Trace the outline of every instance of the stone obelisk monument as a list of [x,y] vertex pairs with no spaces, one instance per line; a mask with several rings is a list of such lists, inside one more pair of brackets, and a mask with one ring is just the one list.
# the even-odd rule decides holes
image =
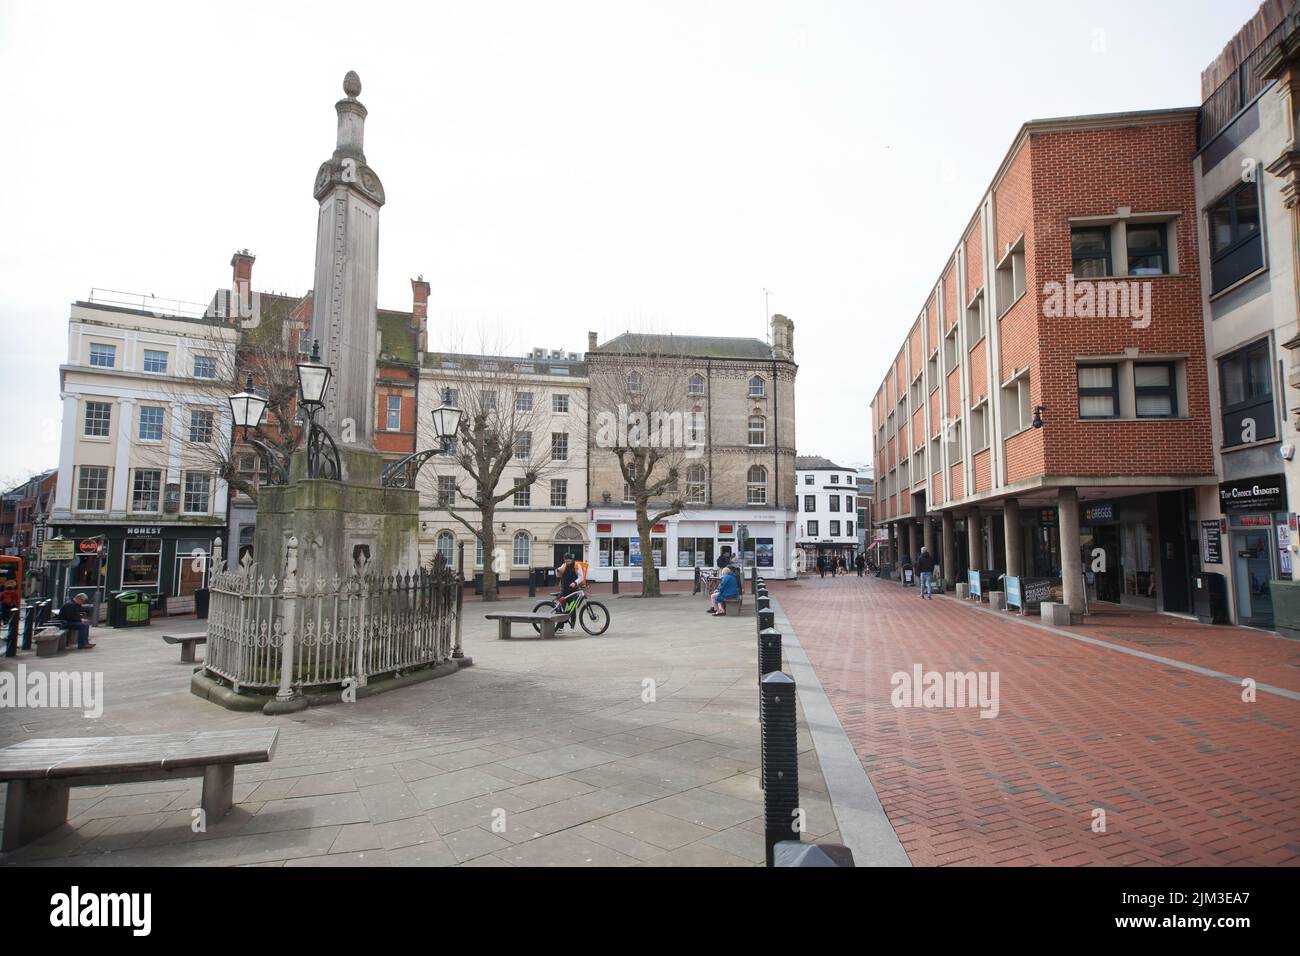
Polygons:
[[320,419],[337,443],[342,480],[307,478],[305,449],[292,455],[289,485],[262,487],[259,497],[254,549],[259,566],[266,574],[280,574],[290,537],[298,538],[301,572],[311,577],[347,575],[363,557],[371,569],[385,574],[415,567],[418,561],[418,494],[413,490],[381,487],[382,458],[374,449],[377,329],[378,217],[386,198],[380,180],[366,162],[363,147],[366,109],[358,100],[362,83],[353,71],[344,77],[345,98],[337,102],[337,147],[316,173],[313,195],[319,204],[312,325],[304,350],[318,340],[321,360],[333,370]]
[[318,170],[314,190],[319,210],[311,339],[319,341],[322,359],[333,371],[324,411],[325,424],[341,443],[357,449],[373,449],[375,409],[378,241],[379,211],[385,202],[383,187],[377,175],[366,163],[363,147],[366,109],[357,99],[362,87],[356,72],[347,73],[343,86],[346,98],[337,102],[337,144],[334,153]]

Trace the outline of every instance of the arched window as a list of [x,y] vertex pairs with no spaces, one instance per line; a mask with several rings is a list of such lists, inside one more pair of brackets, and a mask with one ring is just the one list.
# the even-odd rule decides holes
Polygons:
[[767,504],[767,472],[763,466],[756,465],[750,467],[747,473],[747,504]]
[[627,374],[627,389],[629,393],[636,394],[642,392],[643,382],[641,372],[633,370]]
[[704,377],[698,373],[691,375],[688,381],[688,394],[693,395],[704,395]]
[[755,375],[749,381],[749,386],[748,395],[752,398],[763,397],[765,394],[765,381],[761,376]]
[[761,416],[750,416],[748,420],[748,444],[751,446],[762,446],[766,444],[766,440],[765,419]]
[[438,534],[436,541],[437,552],[449,566],[453,563],[455,541],[454,536],[451,532],[444,530]]
[[530,548],[531,538],[528,532],[520,531],[515,534],[513,540],[513,566],[518,567],[528,567],[530,562]]
[[703,465],[692,465],[687,468],[686,475],[686,502],[693,504],[702,504],[706,502],[706,486],[705,469]]

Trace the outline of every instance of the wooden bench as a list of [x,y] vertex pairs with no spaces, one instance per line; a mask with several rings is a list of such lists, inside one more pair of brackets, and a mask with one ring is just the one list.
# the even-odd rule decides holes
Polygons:
[[233,803],[234,766],[238,764],[267,762],[273,757],[278,731],[274,727],[252,729],[137,736],[31,739],[0,750],[0,782],[8,783],[2,851],[17,849],[67,822],[70,787],[198,777],[203,777],[201,805],[209,821],[224,815]]
[[164,642],[173,645],[177,644],[181,645],[180,659],[181,663],[196,663],[195,648],[197,644],[206,644],[206,633],[202,634],[182,635],[163,635]]
[[555,638],[555,624],[569,620],[567,614],[550,614],[543,612],[506,613],[500,612],[485,615],[486,619],[498,621],[498,639],[505,640],[511,638],[511,623],[518,623],[541,626],[543,639]]

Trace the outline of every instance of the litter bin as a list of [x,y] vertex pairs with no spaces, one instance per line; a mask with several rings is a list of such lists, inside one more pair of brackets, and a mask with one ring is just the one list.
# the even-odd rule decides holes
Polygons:
[[145,592],[129,591],[121,591],[112,597],[110,607],[110,627],[135,627],[149,625],[151,618],[151,595]]
[[197,588],[194,593],[194,608],[197,619],[207,619],[209,611],[210,592],[208,588]]

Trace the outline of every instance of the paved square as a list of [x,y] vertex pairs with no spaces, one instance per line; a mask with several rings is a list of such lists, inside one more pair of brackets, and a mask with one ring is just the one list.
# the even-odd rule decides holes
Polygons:
[[[143,865],[276,865],[751,866],[763,863],[754,617],[709,618],[702,598],[677,593],[657,600],[601,595],[614,617],[608,635],[501,641],[483,612],[531,608],[526,596],[496,603],[466,602],[464,644],[476,665],[454,675],[347,704],[313,708],[287,718],[232,713],[189,694],[190,666],[159,638],[179,622],[129,630],[97,629],[95,650],[39,660],[29,653],[0,666],[66,670],[103,668],[105,687],[104,715],[96,721],[69,710],[0,710],[0,745],[35,736],[91,736],[271,725],[282,729],[273,761],[236,770],[235,809],[200,834],[190,830],[200,782],[183,780],[73,789],[68,825],[3,858],[4,864]],[[801,726],[800,787],[807,798],[808,838],[839,839],[807,728]],[[654,680],[655,701],[643,702],[643,680]]]

